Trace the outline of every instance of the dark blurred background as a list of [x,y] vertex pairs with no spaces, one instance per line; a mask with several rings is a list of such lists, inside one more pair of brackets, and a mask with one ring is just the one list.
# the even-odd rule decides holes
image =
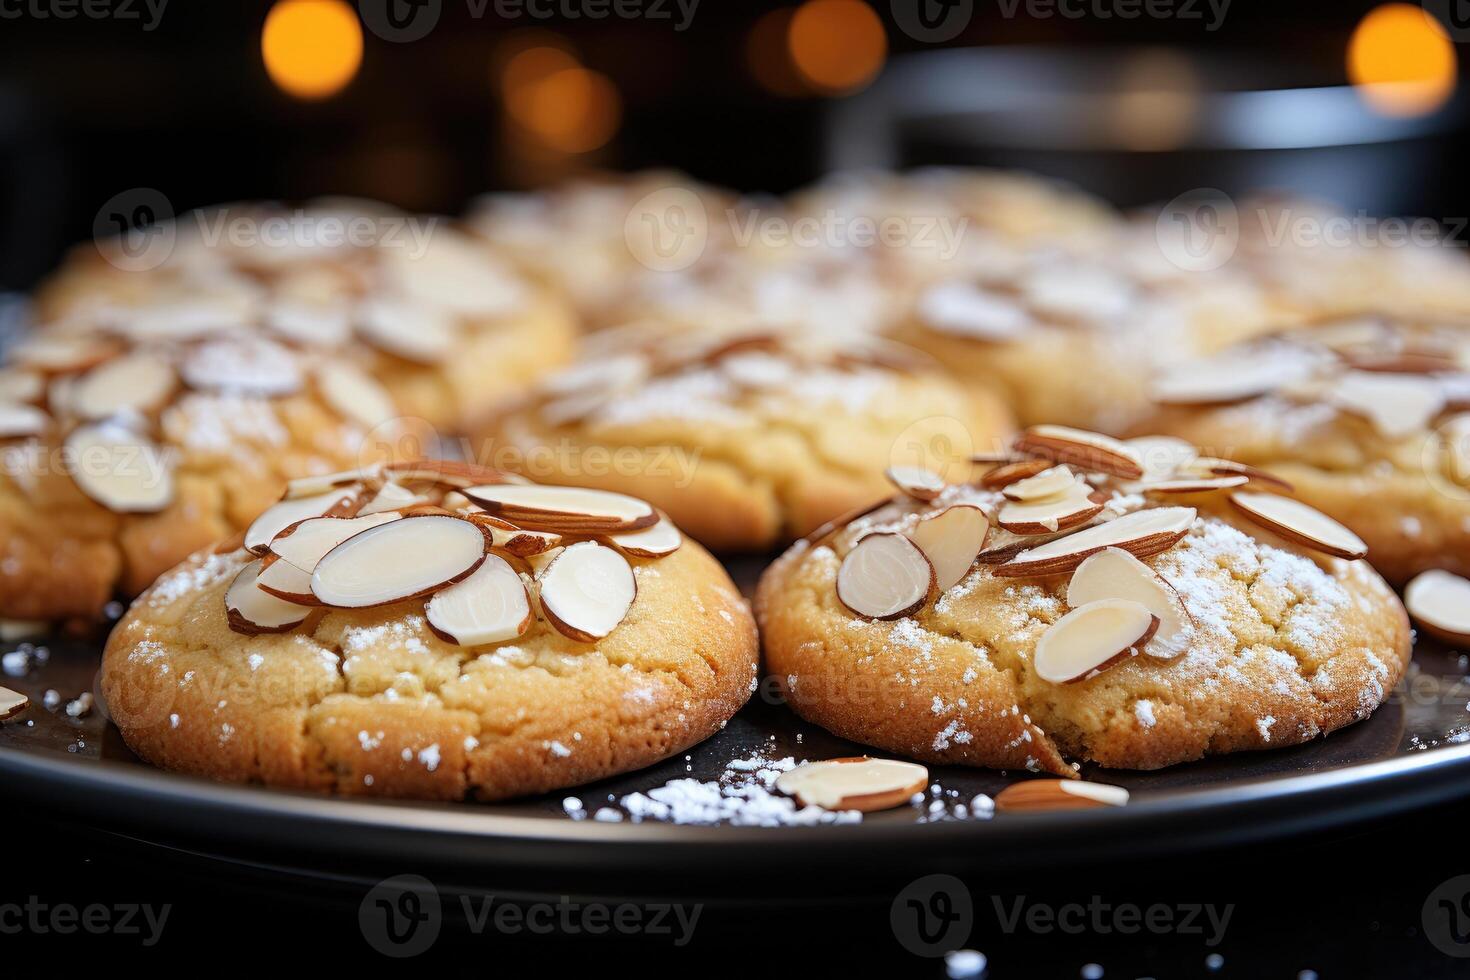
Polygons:
[[[743,190],[785,191],[842,164],[954,162],[1028,166],[1077,180],[1126,206],[1159,200],[1197,186],[1319,188],[1349,207],[1452,218],[1470,211],[1463,179],[1465,128],[1453,91],[1459,29],[1449,23],[1439,46],[1388,18],[1367,42],[1365,70],[1450,74],[1427,95],[1384,111],[1346,88],[1350,43],[1385,6],[1418,13],[1419,7],[1351,0],[871,0],[326,0],[84,0],[0,0],[0,288],[26,287],[53,264],[66,244],[89,236],[97,210],[113,195],[134,187],[158,188],[177,210],[238,198],[300,199],[326,193],[370,196],[411,208],[453,213],[483,190],[539,186],[582,171],[667,166]],[[1021,51],[1020,62],[982,60]]]

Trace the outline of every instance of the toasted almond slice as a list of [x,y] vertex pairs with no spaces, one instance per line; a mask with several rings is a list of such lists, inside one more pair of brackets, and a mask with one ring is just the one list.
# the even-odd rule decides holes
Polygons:
[[1127,440],[1126,444],[1135,451],[1142,463],[1145,481],[1162,481],[1170,479],[1198,458],[1200,450],[1191,443],[1179,438],[1168,436],[1145,436]]
[[478,485],[513,484],[523,485],[526,481],[515,475],[467,461],[440,459],[421,459],[407,462],[389,463],[386,469],[398,481],[404,483],[428,482],[450,489],[461,490]]
[[979,465],[998,465],[1025,462],[1031,462],[1027,457],[1008,450],[996,451],[972,453],[968,458],[970,462]]
[[559,547],[563,540],[562,536],[554,533],[490,527],[490,532],[493,546],[504,550],[519,557],[528,557],[545,553]]
[[1442,570],[1431,570],[1421,574],[1410,582],[1404,593],[1406,607],[1417,623],[1429,633],[1449,643],[1462,646],[1470,644],[1470,580]]
[[1138,653],[1146,644],[1160,625],[1159,619],[1142,603],[1125,599],[1100,599],[1075,608],[1051,625],[1038,640],[1031,664],[1040,680],[1058,684],[1073,683],[1086,679]]
[[925,325],[939,332],[971,339],[990,341],[1012,340],[1024,333],[1032,320],[1024,309],[1012,299],[969,283],[956,281],[939,284],[925,291],[918,301],[916,313]]
[[936,584],[936,572],[923,551],[908,538],[896,533],[880,532],[864,536],[846,556],[838,570],[836,588],[838,600],[852,612],[870,619],[889,620],[907,616],[923,606]]
[[660,516],[651,505],[640,499],[614,492],[573,487],[541,485],[500,485],[465,487],[462,492],[492,515],[501,517],[524,529],[580,533],[620,533],[650,527],[658,522]]
[[96,366],[120,353],[121,348],[114,342],[90,336],[73,336],[54,334],[29,336],[12,347],[10,354],[15,362],[48,373],[81,371]]
[[1108,498],[1100,492],[1095,493],[1087,485],[1074,480],[1070,489],[1051,498],[1024,502],[1008,502],[998,511],[997,522],[1001,528],[1016,534],[1040,534],[1057,532],[1082,525],[1100,514]]
[[869,812],[892,808],[906,803],[914,794],[922,791],[928,785],[928,770],[924,766],[911,762],[862,756],[803,763],[777,777],[776,789],[794,797],[804,806],[816,806],[830,810],[852,810]]
[[228,624],[231,630],[246,635],[286,632],[303,622],[311,612],[310,608],[283,600],[258,588],[256,584],[261,571],[262,561],[256,560],[243,567],[226,591],[225,598]]
[[283,500],[262,512],[246,530],[242,545],[253,554],[264,555],[273,539],[288,527],[310,518],[351,516],[352,506],[359,500],[356,487],[346,487],[307,497]]
[[151,513],[165,509],[174,499],[174,483],[172,462],[149,438],[113,421],[80,426],[69,435],[65,444],[73,462],[71,472],[72,479],[87,496],[115,513]]
[[124,412],[146,412],[162,405],[176,387],[176,375],[173,365],[167,358],[147,352],[136,352],[113,359],[96,367],[78,379],[69,394],[69,408],[84,419],[102,419]]
[[1290,492],[1293,488],[1289,482],[1274,474],[1259,468],[1232,460],[1209,457],[1200,457],[1187,466],[1190,474],[1205,473],[1217,476],[1238,475],[1245,476],[1249,482],[1266,484]]
[[9,402],[0,402],[0,439],[6,439],[39,435],[48,429],[51,420],[49,415],[43,410],[32,405]]
[[938,591],[945,592],[964,579],[984,546],[990,531],[989,516],[977,506],[970,504],[958,504],[923,518],[907,535],[922,551],[933,567]]
[[1312,374],[1315,366],[1311,359],[1302,357],[1278,358],[1256,353],[1224,356],[1208,361],[1181,365],[1156,378],[1151,387],[1151,395],[1157,403],[1187,405],[1214,405],[1244,401],[1268,394],[1288,385],[1305,380]]
[[1043,457],[1058,463],[1072,463],[1086,470],[1101,472],[1127,479],[1140,479],[1143,475],[1142,462],[1136,450],[1117,439],[1098,433],[1058,425],[1039,425],[1026,429],[1013,444],[1017,451]]
[[1146,558],[1166,551],[1183,538],[1197,517],[1197,510],[1189,507],[1160,507],[1137,511],[1099,525],[1081,530],[1019,553],[993,571],[999,577],[1021,577],[1056,574],[1072,571],[1091,555],[1108,547],[1120,548],[1139,558]]
[[809,545],[818,543],[839,530],[845,528],[853,522],[876,512],[892,504],[895,498],[883,498],[871,504],[858,507],[820,525],[807,534],[802,540]]
[[289,526],[274,537],[269,544],[269,552],[307,572],[312,572],[323,557],[340,543],[367,529],[402,519],[403,515],[395,512],[381,512],[357,517],[317,517],[305,519]]
[[1339,409],[1367,419],[1385,438],[1396,439],[1427,430],[1434,419],[1446,406],[1445,394],[1437,379],[1421,375],[1399,374],[1378,374],[1353,370],[1340,377],[1330,389],[1329,400]]
[[1367,555],[1368,545],[1348,528],[1312,507],[1291,498],[1263,492],[1237,491],[1230,495],[1231,502],[1247,517],[1260,526],[1300,545],[1345,559],[1358,559]]
[[6,720],[19,714],[29,706],[29,700],[27,696],[7,688],[0,687],[0,721]]
[[375,380],[354,366],[346,363],[329,361],[318,366],[315,374],[318,390],[330,408],[346,418],[369,429],[395,417],[397,413],[393,400],[385,389]]
[[1078,483],[1078,478],[1067,465],[1059,465],[1042,471],[1034,476],[1019,480],[1006,486],[1001,492],[1009,500],[1020,502],[1038,501],[1059,496],[1074,490]]
[[420,363],[435,364],[441,362],[453,352],[458,334],[453,317],[443,310],[378,296],[363,303],[357,313],[357,330],[370,343],[387,353]]
[[255,583],[257,589],[279,599],[296,605],[321,606],[320,602],[311,591],[311,573],[270,554],[263,558]]
[[479,568],[461,581],[434,594],[426,604],[426,619],[432,631],[447,642],[468,646],[502,642],[524,634],[533,620],[529,594],[520,574],[500,555],[489,554]]
[[558,632],[580,642],[593,642],[610,634],[624,619],[636,598],[636,578],[630,565],[617,551],[588,540],[571,545],[560,551],[538,575],[540,603],[548,621]]
[[907,466],[888,467],[885,471],[886,478],[900,491],[917,500],[928,501],[935,499],[945,488],[945,481],[939,475],[921,467]]
[[311,592],[324,604],[340,608],[361,608],[381,606],[425,595],[465,579],[483,563],[488,542],[485,534],[473,523],[457,516],[424,515],[408,516],[363,530],[334,547],[317,563],[311,579]]
[[1066,596],[1069,607],[1078,608],[1103,599],[1127,599],[1145,606],[1159,622],[1158,629],[1144,649],[1144,653],[1163,658],[1173,658],[1184,651],[1192,621],[1177,590],[1153,569],[1122,549],[1108,548],[1089,556],[1074,572]]
[[1140,482],[1131,484],[1127,487],[1131,492],[1169,494],[1203,493],[1220,491],[1246,485],[1250,478],[1241,474],[1233,475],[1165,480],[1154,482]]
[[560,554],[565,551],[566,547],[557,547],[543,553],[527,556],[522,559],[528,566],[534,578],[539,580],[545,572]]
[[661,514],[659,522],[645,530],[608,536],[607,541],[629,555],[642,558],[658,558],[672,553],[678,549],[682,542],[682,536],[677,527],[665,515]]
[[1053,468],[1053,464],[1047,459],[1025,459],[1003,464],[987,472],[980,478],[979,483],[984,489],[999,490],[1011,484],[1034,476]]
[[315,302],[289,297],[275,297],[265,312],[265,326],[285,339],[305,346],[334,348],[345,344],[351,337],[351,310],[345,303]]
[[357,469],[305,476],[289,480],[283,499],[289,500],[309,496],[316,496],[338,489],[354,485],[375,485],[381,480],[383,470],[381,466],[376,465]]
[[390,480],[383,485],[372,499],[357,511],[357,516],[364,516],[391,511],[399,511],[409,508],[433,503],[433,498],[416,492]]
[[180,372],[188,386],[199,390],[237,392],[266,397],[280,397],[299,391],[304,384],[298,357],[288,348],[263,338],[246,335],[212,338],[193,346],[180,364]]
[[0,396],[6,403],[28,403],[37,401],[45,394],[46,386],[45,380],[41,374],[31,371],[18,368],[0,368]]
[[1129,799],[1129,792],[1122,787],[1079,780],[1032,779],[1009,785],[994,797],[996,811],[1020,812],[1083,809],[1125,806]]

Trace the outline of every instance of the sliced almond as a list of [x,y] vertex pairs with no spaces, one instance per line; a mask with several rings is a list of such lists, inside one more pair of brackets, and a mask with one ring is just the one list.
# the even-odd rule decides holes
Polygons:
[[1189,507],[1159,507],[1134,512],[1099,525],[1081,530],[1019,553],[1005,563],[995,568],[994,574],[1001,577],[1021,577],[1056,574],[1073,571],[1090,555],[1109,547],[1121,548],[1138,558],[1146,558],[1166,551],[1184,537],[1197,517],[1197,510]]
[[906,466],[888,467],[885,473],[886,478],[900,491],[917,500],[928,501],[935,499],[945,488],[945,481],[937,474],[921,467]]
[[1142,463],[1145,481],[1163,481],[1171,478],[1182,469],[1191,464],[1200,456],[1198,448],[1185,440],[1169,436],[1146,436],[1126,440],[1127,445],[1135,451]]
[[925,325],[937,331],[966,338],[988,341],[1006,341],[1020,336],[1032,322],[1026,310],[1012,299],[975,285],[963,282],[949,282],[930,288],[919,299],[916,312]]
[[845,528],[855,521],[872,514],[893,504],[893,498],[883,498],[871,504],[859,507],[821,524],[806,535],[802,540],[810,545],[817,544],[839,530]]
[[125,412],[147,412],[163,404],[176,386],[176,372],[168,358],[145,352],[136,352],[113,359],[93,369],[78,379],[69,394],[69,409],[85,419],[101,419]]
[[520,557],[528,557],[545,553],[559,547],[563,540],[561,535],[549,532],[528,531],[520,529],[504,529],[491,527],[490,531],[493,546]]
[[621,533],[650,527],[658,522],[660,516],[650,504],[637,498],[608,491],[560,486],[500,484],[464,488],[461,492],[492,515],[498,516],[523,529],[581,533]]
[[384,484],[373,498],[358,510],[357,515],[364,516],[391,511],[398,511],[421,505],[433,503],[433,498],[416,492],[390,480]]
[[637,595],[636,578],[626,559],[616,551],[593,542],[584,541],[565,547],[538,575],[540,604],[549,623],[563,635],[580,642],[593,642],[608,635],[623,621]]
[[1076,475],[1065,465],[1059,465],[1042,471],[1034,476],[1019,480],[1004,487],[1002,493],[1009,500],[1020,502],[1036,501],[1055,497],[1073,490],[1078,482]]
[[27,696],[7,688],[0,687],[0,721],[6,720],[19,714],[29,706],[29,700]]
[[609,536],[607,541],[628,555],[643,558],[658,558],[672,553],[678,549],[682,542],[682,535],[676,526],[666,516],[661,514],[659,522],[645,530]]
[[49,373],[81,371],[96,366],[120,353],[118,343],[90,336],[71,336],[55,334],[30,336],[10,349],[10,356],[18,363]]
[[447,642],[468,646],[502,642],[524,634],[533,620],[529,594],[519,574],[501,556],[490,554],[477,570],[461,581],[434,594],[426,605],[426,619],[432,630]]
[[1410,582],[1404,593],[1406,607],[1417,623],[1428,632],[1449,643],[1461,646],[1470,644],[1470,580],[1442,570],[1431,570],[1421,574]]
[[1246,485],[1250,480],[1246,475],[1237,474],[1233,475],[1163,480],[1152,482],[1141,482],[1128,485],[1129,491],[1143,493],[1178,494],[1216,492]]
[[478,485],[513,484],[523,485],[526,481],[512,474],[463,460],[433,459],[422,459],[406,462],[390,463],[386,468],[393,478],[403,483],[429,482],[448,489],[461,490]]
[[989,516],[978,507],[970,504],[962,504],[948,507],[937,513],[923,517],[907,535],[919,547],[934,568],[938,592],[945,592],[964,579],[984,546],[990,531]]
[[32,371],[16,368],[0,368],[0,396],[6,403],[28,403],[37,401],[45,394],[46,386],[45,380],[41,374]]
[[374,346],[390,354],[420,363],[435,364],[444,360],[454,349],[458,333],[452,316],[442,310],[401,300],[378,297],[363,303],[357,314],[357,328],[359,333]]
[[303,520],[288,527],[273,538],[268,546],[271,553],[307,572],[312,572],[327,553],[347,539],[370,528],[402,519],[402,515],[395,512],[381,512],[357,517],[316,517]]
[[355,484],[373,484],[381,479],[382,466],[371,466],[355,469],[300,477],[289,481],[283,498],[288,500],[308,496],[315,496]]
[[409,516],[366,529],[339,544],[318,561],[311,579],[312,593],[324,604],[340,608],[363,608],[385,605],[425,595],[466,578],[482,564],[488,542],[480,527],[458,516],[425,515]]
[[929,775],[925,766],[910,762],[861,756],[806,762],[777,777],[776,789],[795,798],[804,806],[816,806],[829,810],[879,811],[902,805],[927,787]]
[[351,337],[351,310],[345,303],[314,302],[288,297],[275,297],[265,312],[265,326],[285,339],[305,346],[332,348],[345,344]]
[[1442,446],[1442,466],[1447,477],[1454,482],[1463,486],[1470,486],[1470,413],[1456,416],[1445,423],[1440,430],[1440,438]]
[[395,417],[397,413],[392,397],[378,382],[354,366],[340,362],[326,362],[316,369],[317,387],[324,401],[336,412],[346,418],[370,429]]
[[317,606],[322,605],[311,590],[311,572],[268,553],[261,561],[261,566],[255,582],[256,588],[276,598],[296,605]]
[[1259,468],[1232,460],[1201,456],[1190,464],[1187,469],[1192,473],[1206,473],[1216,476],[1241,475],[1246,477],[1249,482],[1265,484],[1289,492],[1294,488],[1289,482],[1274,474]]
[[308,519],[329,516],[351,516],[350,511],[357,498],[357,490],[353,488],[340,488],[320,494],[281,501],[261,513],[246,530],[242,545],[253,554],[262,555],[268,551],[272,539],[289,526]]
[[1300,545],[1345,559],[1358,559],[1367,555],[1368,545],[1348,528],[1305,503],[1286,497],[1262,492],[1236,491],[1230,495],[1231,502],[1247,517],[1260,526]]
[[90,498],[115,513],[149,513],[164,510],[174,499],[173,467],[169,457],[147,437],[115,421],[80,426],[70,434],[64,445],[71,457],[71,476],[76,485]]
[[996,811],[1016,812],[1085,809],[1125,806],[1129,799],[1129,792],[1122,787],[1079,780],[1033,779],[1009,785],[994,797]]
[[852,612],[870,619],[889,620],[907,616],[923,606],[936,583],[936,572],[923,551],[907,537],[893,533],[882,532],[868,535],[857,542],[841,563],[835,580],[838,600]]
[[180,365],[180,372],[188,386],[199,390],[236,392],[265,397],[280,397],[299,391],[304,383],[298,357],[288,348],[263,338],[246,336],[229,336],[207,340],[192,347]]
[[1075,571],[1069,584],[1066,597],[1068,606],[1075,609],[1103,599],[1127,599],[1145,606],[1159,621],[1158,629],[1144,649],[1144,653],[1163,658],[1173,658],[1184,651],[1192,622],[1177,590],[1153,569],[1122,549],[1109,547],[1087,558]]
[[546,570],[565,549],[565,547],[558,547],[539,554],[527,556],[523,558],[535,578],[539,580]]
[[1155,379],[1150,392],[1155,401],[1166,404],[1195,405],[1229,404],[1259,397],[1308,378],[1314,370],[1313,360],[1300,357],[1279,358],[1259,352],[1250,354],[1229,355],[1208,361],[1182,365]]
[[32,405],[12,402],[0,402],[0,439],[27,437],[39,435],[46,431],[51,421],[50,417],[45,411]]
[[1007,502],[997,513],[997,522],[1001,528],[1016,534],[1036,534],[1051,533],[1080,526],[1098,516],[1102,511],[1107,499],[1105,495],[1093,492],[1090,487],[1074,479],[1069,490],[1050,498],[1023,502]]
[[1142,461],[1135,449],[1117,439],[1098,433],[1058,425],[1039,425],[1026,429],[1013,444],[1017,451],[1043,457],[1058,463],[1072,463],[1086,470],[1106,473],[1126,479],[1140,479],[1143,475]]
[[982,465],[998,465],[1023,462],[1027,462],[1028,458],[1009,450],[979,452],[970,454],[968,458],[971,463]]
[[978,482],[982,488],[993,490],[1000,490],[1014,483],[1034,476],[1053,468],[1053,464],[1047,459],[1023,459],[998,466],[983,475]]
[[1142,603],[1124,599],[1101,599],[1075,608],[1051,625],[1038,640],[1031,664],[1039,678],[1050,683],[1063,684],[1081,681],[1139,653],[1160,625],[1159,619]]
[[1409,374],[1378,374],[1353,370],[1337,379],[1329,391],[1329,401],[1339,409],[1369,420],[1377,431],[1386,438],[1397,439],[1427,430],[1434,419],[1446,406],[1445,394],[1437,380],[1431,377]]
[[257,560],[246,565],[235,577],[225,594],[228,626],[234,631],[246,635],[286,632],[303,622],[312,611],[309,607],[288,602],[261,590],[256,584],[263,564]]

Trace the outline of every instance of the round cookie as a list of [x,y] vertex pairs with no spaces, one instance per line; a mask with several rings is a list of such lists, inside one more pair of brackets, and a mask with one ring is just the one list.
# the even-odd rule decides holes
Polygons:
[[[583,515],[550,551],[528,555],[552,536],[508,531],[508,522],[451,493],[495,476],[461,466],[438,470],[401,469],[362,474],[369,483],[338,487],[358,503],[380,498],[385,481],[433,502],[375,514],[380,523],[308,562],[283,543],[307,526],[288,529],[267,545],[289,555],[316,593],[358,605],[416,589],[415,596],[368,607],[296,606],[271,600],[249,576],[266,561],[230,547],[194,555],[143,594],[112,633],[103,658],[102,689],[108,711],[132,749],[155,766],[224,780],[356,795],[493,800],[585,783],[655,763],[715,733],[746,701],[755,681],[758,641],[748,608],[719,564],[665,522],[660,557],[649,557],[648,541],[587,534]],[[465,536],[473,543],[483,530],[483,563],[453,585],[428,583],[478,556],[455,554]],[[569,516],[531,509],[517,515],[543,528]],[[637,593],[619,617],[614,594],[626,588]],[[573,639],[566,618],[599,635]],[[452,599],[455,590],[482,587],[468,602]],[[364,517],[325,517],[326,524],[363,522]],[[330,541],[347,532],[326,527]]]
[[882,468],[893,464],[948,463],[987,447],[1010,432],[1009,415],[981,388],[964,389],[927,360],[895,346],[873,342],[832,347],[763,333],[708,338],[640,327],[599,336],[584,365],[550,379],[530,396],[480,427],[479,460],[541,480],[616,490],[650,499],[695,538],[716,551],[759,551],[790,541],[835,516],[887,493]]
[[[1410,656],[1410,628],[1399,600],[1366,562],[1345,560],[1290,542],[1285,535],[1340,550],[1339,532],[1294,509],[1278,534],[1253,521],[1231,498],[1255,505],[1259,490],[1190,466],[1188,446],[1156,440],[1128,445],[1052,427],[1023,435],[1024,463],[991,469],[973,485],[950,485],[928,503],[902,495],[879,509],[793,546],[762,576],[756,601],[768,672],[782,679],[789,703],[802,717],[843,737],[928,761],[1073,775],[1079,761],[1117,768],[1152,769],[1222,753],[1299,744],[1369,716],[1403,674]],[[1061,528],[1023,535],[1003,529],[1030,523]],[[1071,473],[1036,469],[1072,459]]]
[[1179,367],[1160,376],[1152,388],[1159,408],[1139,429],[1173,434],[1250,464],[1267,467],[1291,483],[1297,496],[1352,528],[1371,545],[1374,567],[1398,585],[1432,567],[1470,574],[1470,322],[1367,315],[1329,320],[1227,350],[1216,358]]
[[500,261],[484,244],[443,218],[407,214],[369,202],[325,199],[295,210],[268,204],[228,205],[186,214],[172,222],[153,250],[131,255],[119,241],[83,246],[38,292],[36,307],[44,329],[114,332],[132,336],[187,336],[228,325],[255,325],[272,337],[303,346],[334,350],[356,341],[365,367],[391,392],[403,412],[449,429],[571,358],[576,326],[565,304]]
[[393,398],[343,352],[294,347],[247,330],[230,330],[222,318],[222,328],[207,335],[147,340],[71,331],[37,333],[15,346],[0,373],[0,586],[0,618],[29,620],[98,619],[116,592],[131,597],[189,554],[240,529],[278,498],[289,479],[397,456],[424,437],[413,420],[401,419]]

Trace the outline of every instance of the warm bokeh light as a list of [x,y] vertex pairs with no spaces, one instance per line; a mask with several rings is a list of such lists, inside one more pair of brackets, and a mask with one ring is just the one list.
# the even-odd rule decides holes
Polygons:
[[517,121],[548,148],[569,154],[586,153],[605,145],[617,131],[621,123],[622,101],[617,89],[607,76],[585,68],[573,67],[557,71],[530,85],[518,100]]
[[752,27],[746,39],[746,61],[752,77],[766,90],[778,96],[791,97],[806,94],[808,90],[793,64],[788,43],[788,36],[793,13],[791,7],[768,12],[760,17]]
[[360,67],[363,53],[363,35],[355,10],[343,0],[280,0],[267,13],[261,37],[261,50],[266,69],[273,82],[288,94],[304,99],[322,99],[337,93],[351,81]]
[[1440,107],[1453,91],[1457,76],[1457,63],[1454,47],[1442,26],[1420,6],[1407,3],[1389,3],[1376,8],[1367,14],[1356,28],[1349,43],[1347,65],[1349,77],[1369,106],[1386,115],[1409,116],[1426,114]]
[[520,51],[506,62],[501,74],[501,88],[508,110],[515,119],[525,125],[529,125],[534,108],[534,95],[540,85],[558,72],[581,67],[579,61],[567,50],[549,46],[535,46]]
[[788,37],[789,51],[793,62],[803,78],[815,88],[829,94],[845,94],[864,87],[876,76],[886,59],[887,41],[882,23],[871,7],[859,0],[808,0],[792,15]]

